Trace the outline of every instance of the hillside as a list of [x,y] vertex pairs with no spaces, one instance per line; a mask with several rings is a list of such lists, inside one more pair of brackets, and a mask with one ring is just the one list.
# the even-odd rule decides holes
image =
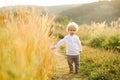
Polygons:
[[[40,12],[42,8],[43,12],[42,14],[47,14],[45,13],[53,14],[57,14],[58,16],[68,16],[68,18],[72,18],[71,19],[79,24],[90,24],[92,22],[102,22],[106,21],[106,23],[110,23],[110,22],[118,19],[118,16],[116,16],[117,11],[118,10],[112,7],[110,2],[103,1],[101,2],[97,2],[85,4],[74,4],[68,5],[52,6],[32,6],[34,5],[28,6],[20,6],[6,7],[0,8],[0,12],[3,11],[12,11],[10,10],[16,11],[18,9],[24,8],[24,7],[28,9],[28,10],[32,10],[30,9],[34,8],[34,11],[38,12],[40,9]],[[60,19],[59,17],[57,18]],[[65,18],[64,20],[66,20]]]
[[49,6],[45,7],[48,12],[48,13],[53,14],[57,14],[67,10],[75,7],[80,6],[80,4],[72,4],[70,5],[66,5],[54,6]]
[[60,13],[58,14],[65,16],[69,16],[67,17],[74,19],[72,20],[80,24],[87,23],[89,24],[90,23],[93,21],[97,22],[101,22],[106,21],[108,23],[112,21],[117,19],[119,17],[115,16],[116,10],[111,6],[110,2],[94,2],[96,3],[91,3],[78,6],[67,10],[63,11]]
[[13,6],[9,6],[0,8],[0,12],[5,11],[15,11],[21,9],[28,9],[29,10],[34,9],[35,11],[42,10],[46,13],[51,14],[58,14],[62,12],[75,7],[80,6],[80,4],[72,4],[70,5],[66,5],[52,6],[42,6],[28,5],[23,5]]

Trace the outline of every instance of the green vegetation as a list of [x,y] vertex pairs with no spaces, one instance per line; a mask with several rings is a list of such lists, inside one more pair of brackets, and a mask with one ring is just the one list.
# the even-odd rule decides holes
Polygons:
[[74,19],[72,20],[80,24],[87,24],[85,23],[90,24],[92,22],[97,22],[102,23],[100,22],[106,21],[106,23],[109,23],[114,20],[118,19],[118,16],[116,16],[116,9],[112,6],[110,2],[106,1],[101,1],[103,2],[98,2],[87,4],[82,5],[69,9],[64,11],[60,13],[60,15],[67,16],[72,19]]
[[119,53],[120,49],[120,29],[118,25],[119,25],[119,18],[117,21],[108,26],[105,22],[103,23],[94,23],[90,25],[81,25],[79,31],[78,35],[79,34],[81,39],[83,43],[83,44],[96,48],[111,50],[118,51]]
[[107,39],[106,40],[106,36],[101,36],[101,35],[92,39],[89,44],[90,44],[91,47],[99,48],[103,48],[109,50],[115,50],[120,52],[120,34],[118,35],[116,35],[111,37]]
[[118,54],[113,54],[112,52],[108,51],[101,51],[93,49],[88,47],[84,47],[86,50],[83,51],[83,54],[81,54],[81,72],[79,76],[84,79],[85,77],[85,80],[119,80],[120,78],[120,63],[119,65],[120,61],[120,55]]
[[49,14],[59,14],[61,12],[69,9],[72,8],[79,6],[79,3],[78,5],[74,4],[70,5],[66,5],[54,6],[49,6],[45,7]]
[[115,15],[119,17],[120,17],[120,0],[111,0],[111,4],[116,11]]

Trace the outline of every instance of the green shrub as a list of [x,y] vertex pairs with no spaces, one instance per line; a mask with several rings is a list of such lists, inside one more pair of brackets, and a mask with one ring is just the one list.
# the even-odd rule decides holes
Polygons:
[[105,37],[100,35],[101,36],[98,36],[90,40],[89,45],[92,47],[98,48],[102,48],[102,46],[105,41]]
[[116,35],[111,37],[110,37],[108,41],[108,44],[106,46],[107,49],[112,49],[116,50],[120,52],[120,36]]
[[106,74],[98,72],[99,71],[94,71],[96,72],[91,72],[89,79],[90,80],[110,80],[107,78],[109,78]]
[[64,37],[64,35],[60,33],[57,33],[56,35],[59,39],[63,39]]
[[100,35],[100,36],[95,37],[90,40],[89,44],[91,47],[100,48],[104,49],[117,51],[120,52],[120,35],[115,35],[108,38],[105,36]]

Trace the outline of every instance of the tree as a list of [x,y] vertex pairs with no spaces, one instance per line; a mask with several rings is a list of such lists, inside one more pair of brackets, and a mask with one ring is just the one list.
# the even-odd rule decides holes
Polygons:
[[114,8],[116,11],[116,15],[120,17],[120,0],[111,0],[111,4]]

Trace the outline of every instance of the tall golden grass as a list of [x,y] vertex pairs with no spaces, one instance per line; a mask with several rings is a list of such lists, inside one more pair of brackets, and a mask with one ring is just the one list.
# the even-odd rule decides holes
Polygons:
[[120,34],[120,25],[119,21],[120,21],[118,18],[118,21],[111,22],[111,25],[106,24],[105,22],[101,23],[93,23],[90,25],[84,24],[79,26],[78,36],[79,35],[80,35],[82,39],[87,40],[94,37],[101,35],[107,36],[106,37],[106,38],[119,34]]
[[[118,20],[114,21],[113,20],[110,24],[109,22],[109,26],[105,21],[100,23],[93,22],[90,24],[81,24],[79,25],[79,29],[77,33],[77,34],[81,36],[82,39],[87,40],[85,39],[90,39],[91,37],[95,37],[101,34],[102,34],[108,37],[118,34],[120,34],[120,17]],[[66,26],[62,26],[63,23],[59,24],[60,23],[56,23],[57,29],[56,35],[58,32],[58,36],[61,32],[61,35],[66,36],[64,35],[68,34],[66,31],[66,27],[67,25]],[[67,24],[69,23],[65,23]]]
[[0,80],[49,80],[49,76],[52,72],[53,66],[53,56],[49,47],[50,45],[50,38],[49,34],[53,21],[54,17],[50,17],[46,14],[43,15],[41,8],[39,11],[35,12],[35,10],[33,9],[29,10],[25,8],[24,8],[13,11],[4,11],[0,13]]

